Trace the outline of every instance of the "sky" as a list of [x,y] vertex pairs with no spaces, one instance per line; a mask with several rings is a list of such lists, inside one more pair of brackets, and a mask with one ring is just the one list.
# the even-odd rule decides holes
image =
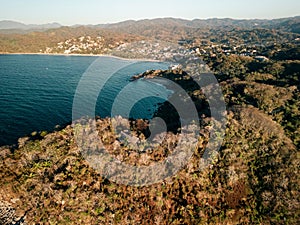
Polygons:
[[0,0],[0,20],[12,20],[29,24],[39,24],[53,22],[57,22],[64,25],[87,24],[113,23],[132,19],[137,20],[142,19],[161,18],[170,17],[188,19],[226,18],[243,19],[267,19],[289,17],[300,15],[300,0],[113,0]]

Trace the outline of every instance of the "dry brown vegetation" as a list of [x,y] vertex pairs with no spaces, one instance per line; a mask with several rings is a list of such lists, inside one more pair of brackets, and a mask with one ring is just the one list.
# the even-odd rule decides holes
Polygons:
[[[203,136],[198,144],[198,148],[188,165],[175,176],[168,179],[164,182],[145,187],[136,187],[116,184],[102,177],[84,160],[74,140],[73,129],[70,125],[63,130],[46,135],[42,140],[28,141],[14,151],[3,148],[1,158],[1,200],[9,201],[15,199],[14,207],[22,211],[28,210],[27,220],[29,224],[171,224],[296,224],[300,216],[296,213],[299,208],[299,155],[290,139],[286,137],[280,126],[256,109],[252,108],[234,107],[230,113],[226,139],[218,158],[210,168],[199,170],[200,159],[207,140]],[[110,139],[111,132],[103,129],[105,124],[110,125],[109,120],[98,119],[97,123],[102,130],[101,137]],[[136,162],[136,158],[130,158],[130,154],[141,155],[142,153],[129,151],[128,147],[121,147],[120,151],[127,152],[129,157],[123,160],[130,162]],[[153,157],[156,151],[148,154]]]
[[[201,158],[209,138],[210,118],[203,118],[202,128],[198,140],[197,149],[187,165],[175,175],[155,184],[141,187],[118,184],[105,178],[86,161],[78,145],[82,145],[73,137],[78,127],[68,126],[60,131],[45,135],[41,140],[20,139],[17,150],[2,146],[0,162],[0,182],[1,200],[12,202],[19,215],[28,210],[27,218],[28,224],[198,224],[297,224],[299,220],[299,153],[292,135],[287,136],[287,131],[268,114],[275,104],[284,107],[297,90],[278,87],[253,82],[229,81],[223,83],[227,103],[232,105],[228,110],[228,122],[225,139],[218,155],[211,166],[200,170],[202,163]],[[81,126],[83,133],[92,137],[93,150],[104,145],[109,153],[122,162],[136,166],[147,165],[165,159],[176,145],[178,134],[169,132],[164,142],[150,150],[141,145],[139,149],[134,149],[131,142],[121,143],[111,125],[117,121],[109,118],[99,118]],[[162,71],[156,76],[164,76],[177,82],[187,90],[194,100],[200,100],[204,97],[196,88],[189,76],[182,72],[173,74],[167,71]],[[140,120],[130,121],[120,118],[120,123],[127,123],[131,125],[131,134],[144,140],[149,121]],[[101,143],[95,142],[95,134],[90,128],[93,124],[97,128]],[[269,101],[274,91],[279,99],[272,105]],[[160,114],[166,111],[169,106],[162,106]],[[253,106],[255,101],[261,110]],[[170,112],[167,117],[173,118]],[[91,139],[80,139],[84,142]]]

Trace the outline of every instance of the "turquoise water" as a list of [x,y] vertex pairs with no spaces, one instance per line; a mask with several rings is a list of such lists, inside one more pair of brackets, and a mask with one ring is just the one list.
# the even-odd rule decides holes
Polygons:
[[[112,64],[120,63],[124,60],[109,57],[69,56],[29,55],[0,55],[0,145],[12,144],[16,143],[18,138],[29,134],[33,131],[39,131],[44,130],[51,131],[58,124],[63,125],[72,122],[72,109],[73,101],[77,86],[85,73],[95,62],[101,60],[103,67],[95,72],[97,76],[93,76],[93,80],[88,80],[90,84],[101,82],[101,70],[108,70]],[[143,72],[148,69],[167,69],[167,64],[156,62],[137,62],[121,69],[112,74],[99,94],[96,104],[95,114],[102,117],[111,116],[112,106],[115,99],[120,93],[123,97],[121,101],[125,108],[134,99],[139,99],[134,97],[147,90],[152,97],[147,97],[135,103],[129,114],[132,118],[151,118],[158,104],[164,102],[170,92],[162,86],[150,82],[145,80],[140,80],[130,83],[129,79],[133,75]],[[89,85],[84,91],[87,93],[98,86]],[[126,115],[126,112],[122,112],[122,104],[115,114]],[[82,106],[84,109],[84,101],[89,102],[89,98],[85,97]],[[125,92],[120,92],[128,85]]]

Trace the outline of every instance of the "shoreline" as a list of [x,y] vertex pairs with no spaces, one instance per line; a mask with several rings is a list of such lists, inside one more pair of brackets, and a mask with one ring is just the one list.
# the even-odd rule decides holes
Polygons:
[[160,60],[149,59],[145,58],[125,58],[118,56],[106,54],[84,54],[74,53],[70,54],[62,53],[20,53],[12,53],[6,52],[8,53],[2,52],[0,52],[0,55],[37,55],[54,56],[71,56],[94,57],[109,57],[123,60],[134,61],[139,61],[156,62],[164,62]]

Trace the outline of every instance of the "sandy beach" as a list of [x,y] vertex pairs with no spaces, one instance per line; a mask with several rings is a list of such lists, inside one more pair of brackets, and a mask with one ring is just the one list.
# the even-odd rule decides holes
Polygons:
[[16,53],[0,52],[0,55],[41,55],[58,56],[78,56],[87,57],[85,56],[94,57],[109,57],[123,60],[134,61],[141,61],[158,62],[163,62],[159,60],[158,60],[142,58],[125,58],[118,56],[106,54],[74,54],[56,53]]

